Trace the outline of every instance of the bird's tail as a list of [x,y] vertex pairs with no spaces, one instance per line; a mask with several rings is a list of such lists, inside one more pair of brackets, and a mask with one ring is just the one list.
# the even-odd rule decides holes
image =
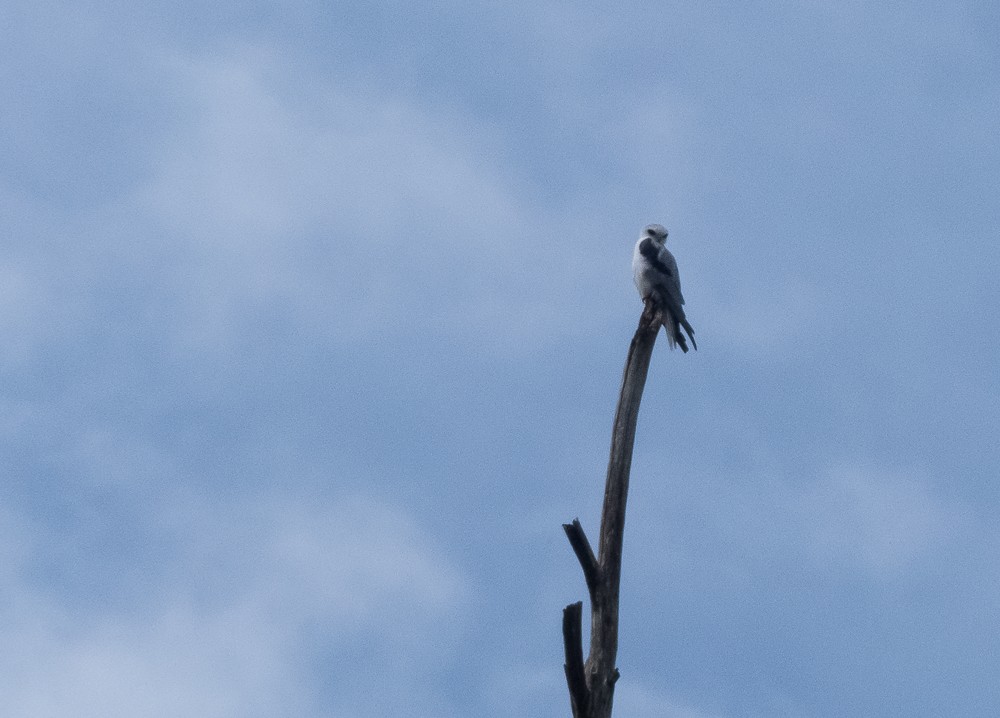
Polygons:
[[[666,332],[671,351],[678,345],[685,354],[689,351],[687,341],[690,337],[691,344],[696,351],[697,349],[693,328],[687,320],[683,308],[680,303],[676,303],[668,296],[659,295],[657,299],[659,319]],[[682,327],[687,334],[687,339],[681,331]]]
[[[690,326],[684,318],[679,321],[668,311],[663,311],[661,322],[667,336],[669,346],[672,351],[678,345],[685,354],[689,351],[685,337],[681,330],[681,324],[682,322],[687,330]],[[694,332],[689,331],[689,336]],[[692,336],[692,343],[694,341]]]
[[697,350],[697,346],[696,342],[694,338],[694,331],[691,325],[686,319],[682,317],[679,323],[682,325],[688,336],[694,349]]

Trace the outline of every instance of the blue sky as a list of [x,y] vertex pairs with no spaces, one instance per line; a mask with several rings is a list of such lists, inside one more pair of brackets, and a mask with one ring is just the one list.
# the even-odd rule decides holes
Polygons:
[[632,245],[647,222],[668,226],[701,351],[684,355],[656,347],[639,423],[626,530],[616,715],[644,718],[997,715],[1000,711],[1000,534],[997,231],[1000,221],[1000,13],[992,2],[508,3],[60,3],[14,0],[0,10],[5,39],[0,66],[0,402],[0,638],[0,714],[27,718],[201,715],[206,718],[569,715],[562,670],[561,607],[586,596],[582,577],[559,525],[577,516],[595,538],[611,422],[625,352],[641,310],[629,269]]

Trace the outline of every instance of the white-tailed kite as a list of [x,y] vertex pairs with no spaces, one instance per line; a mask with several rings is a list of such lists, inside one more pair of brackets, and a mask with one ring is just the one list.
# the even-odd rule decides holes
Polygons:
[[662,226],[655,223],[647,226],[635,246],[632,263],[635,283],[643,300],[652,299],[665,329],[671,349],[678,344],[686,354],[688,347],[681,326],[686,331],[693,347],[697,349],[693,329],[687,320],[683,308],[684,302],[675,258],[664,246],[669,232]]

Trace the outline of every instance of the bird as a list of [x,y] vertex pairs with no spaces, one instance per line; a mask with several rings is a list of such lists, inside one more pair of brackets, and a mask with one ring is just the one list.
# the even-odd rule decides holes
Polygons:
[[646,226],[635,246],[632,263],[635,284],[643,301],[651,300],[661,323],[666,332],[671,350],[679,344],[684,353],[688,352],[687,342],[681,328],[686,332],[693,348],[697,350],[693,329],[687,319],[683,308],[684,302],[675,258],[664,246],[669,232],[660,224],[651,224]]

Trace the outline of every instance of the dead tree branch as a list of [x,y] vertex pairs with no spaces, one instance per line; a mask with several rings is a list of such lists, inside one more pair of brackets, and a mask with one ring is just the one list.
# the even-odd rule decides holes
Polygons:
[[592,603],[601,583],[601,571],[596,557],[578,519],[574,519],[571,524],[563,524],[563,528],[574,551],[581,565]]
[[638,413],[652,352],[660,325],[655,308],[647,302],[629,348],[613,428],[598,547],[599,551],[596,558],[578,520],[563,525],[569,541],[581,565],[591,598],[591,629],[590,652],[585,664],[582,659],[581,603],[572,604],[564,610],[563,629],[567,680],[574,718],[611,718],[614,686],[620,674],[615,666],[618,641],[619,594],[624,523],[631,462]]
[[570,695],[573,718],[586,718],[589,714],[589,694],[587,689],[582,649],[582,601],[568,605],[564,610],[563,623],[564,649],[566,657],[565,672]]

